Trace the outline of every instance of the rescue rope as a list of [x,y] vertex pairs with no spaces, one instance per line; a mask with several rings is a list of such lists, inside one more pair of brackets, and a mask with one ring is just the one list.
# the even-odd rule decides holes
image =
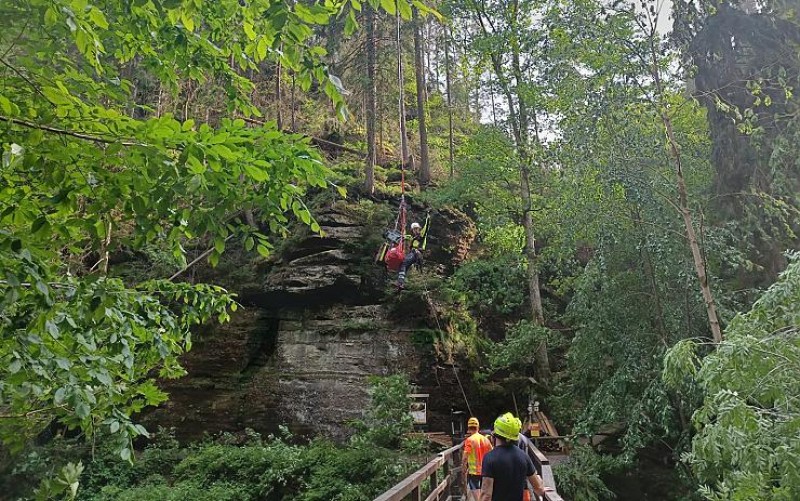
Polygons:
[[402,57],[401,32],[401,19],[399,5],[399,0],[395,0],[396,20],[397,71],[399,87],[398,109],[399,113],[400,147],[401,181],[401,188],[400,211],[399,215],[401,236],[400,243],[403,249],[406,235],[406,215],[405,192],[405,150],[403,146],[405,139],[403,135],[405,129],[404,116],[405,112],[404,107],[404,87]]
[[[426,285],[423,284],[424,295],[426,300],[430,306],[439,331],[444,332],[441,326],[435,304],[430,297],[430,293]],[[470,404],[459,376],[454,363],[452,363],[451,366],[463,397],[470,416],[475,416],[472,412]]]

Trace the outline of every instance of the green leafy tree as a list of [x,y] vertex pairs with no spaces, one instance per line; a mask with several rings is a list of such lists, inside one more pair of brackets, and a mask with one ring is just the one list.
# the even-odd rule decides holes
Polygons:
[[[215,286],[172,283],[179,273],[136,284],[112,278],[109,263],[116,252],[157,248],[185,265],[189,250],[207,248],[202,254],[214,266],[231,241],[265,256],[293,218],[319,232],[302,198],[309,188],[326,189],[328,171],[305,137],[282,133],[273,122],[253,128],[251,117],[261,114],[249,99],[254,85],[245,75],[269,60],[291,71],[304,92],[315,85],[340,112],[343,108],[341,81],[327,72],[323,62],[325,50],[314,43],[315,28],[349,9],[350,3],[328,1],[312,4],[265,1],[144,0],[140,1],[24,0],[0,5],[0,149],[0,295],[0,440],[17,446],[54,419],[91,437],[100,431],[111,434],[125,460],[131,457],[131,439],[147,432],[130,419],[131,414],[165,399],[153,379],[183,375],[177,356],[191,348],[191,327],[212,319],[224,322],[236,305],[231,294]],[[186,84],[214,89],[224,97],[225,116],[215,119],[188,115],[188,104],[180,120],[160,108],[161,90],[175,94]],[[137,92],[148,81],[158,83],[159,98]],[[399,2],[405,18],[410,18],[410,4]]]
[[411,387],[406,377],[402,375],[395,375],[384,377],[370,377],[371,397],[370,404],[364,419],[355,423],[356,428],[359,432],[354,438],[356,443],[367,443],[382,447],[396,448],[404,443],[404,435],[413,430],[413,419],[410,414],[411,402],[409,395],[411,391]]
[[761,296],[747,313],[740,314],[730,322],[725,341],[703,358],[699,358],[708,349],[701,340],[686,340],[676,345],[667,354],[664,371],[664,381],[677,391],[691,391],[695,386],[702,394],[704,399],[692,418],[698,433],[692,438],[691,449],[682,459],[690,466],[701,485],[700,493],[709,500],[795,500],[800,494],[800,443],[797,438],[800,424],[800,390],[797,384],[797,372],[800,367],[800,343],[798,333],[800,294],[800,256],[791,255],[791,263],[776,283]]

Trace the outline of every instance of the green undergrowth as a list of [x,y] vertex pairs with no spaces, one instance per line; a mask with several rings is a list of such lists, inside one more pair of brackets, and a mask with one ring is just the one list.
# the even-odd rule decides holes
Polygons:
[[614,493],[609,490],[601,477],[619,472],[624,469],[624,464],[620,459],[607,455],[598,454],[589,446],[577,446],[571,450],[569,460],[554,466],[554,475],[557,481],[560,494],[570,499],[585,501],[599,501],[616,499]]
[[[307,444],[294,444],[289,437],[262,437],[251,432],[245,439],[224,435],[216,439],[182,446],[168,436],[139,452],[133,464],[123,461],[111,448],[102,448],[91,458],[90,447],[72,440],[58,440],[29,454],[15,466],[13,478],[17,480],[33,480],[52,474],[50,468],[64,459],[81,460],[85,467],[76,499],[98,501],[123,500],[149,501],[184,500],[303,500],[368,500],[387,489],[411,470],[415,464],[406,453],[358,441],[343,447],[325,439],[316,439]],[[15,499],[30,499],[18,486],[5,486]]]
[[[350,160],[342,160],[331,165],[331,174],[330,181],[334,184],[346,188],[348,192],[355,193],[361,190],[364,183],[364,162],[360,160],[356,161]],[[396,166],[386,166],[376,165],[374,170],[375,174],[375,193],[386,195],[400,195],[400,188],[401,170]],[[411,179],[411,176],[407,173],[407,179]]]
[[408,435],[414,428],[409,413],[411,385],[403,375],[370,378],[371,403],[361,419],[349,423],[355,433],[347,443],[337,443],[325,438],[302,439],[292,436],[286,428],[281,428],[281,434],[264,437],[250,430],[235,435],[226,433],[194,443],[182,444],[175,439],[172,430],[160,430],[152,436],[150,442],[129,461],[123,460],[111,442],[99,437],[94,444],[79,437],[67,439],[59,436],[42,445],[32,446],[4,471],[0,471],[0,491],[3,499],[50,499],[41,488],[37,494],[37,486],[57,482],[64,464],[77,465],[78,477],[74,479],[78,500],[95,501],[248,500],[281,501],[364,501],[373,499],[406,476],[432,453],[423,442]]

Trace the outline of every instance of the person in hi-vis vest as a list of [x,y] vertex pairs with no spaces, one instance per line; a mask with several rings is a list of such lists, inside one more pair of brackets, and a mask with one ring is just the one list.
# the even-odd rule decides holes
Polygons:
[[476,501],[480,500],[481,496],[482,466],[484,456],[492,450],[492,446],[488,438],[479,432],[479,423],[478,419],[474,417],[470,417],[467,424],[467,436],[464,442],[463,452],[462,469],[465,476],[464,478],[468,493]]

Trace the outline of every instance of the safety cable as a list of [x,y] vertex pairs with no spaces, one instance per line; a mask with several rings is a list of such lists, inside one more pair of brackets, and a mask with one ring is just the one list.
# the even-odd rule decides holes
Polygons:
[[[439,320],[437,311],[434,303],[430,297],[430,293],[425,284],[423,284],[424,295],[432,311],[439,331],[444,332],[442,328]],[[454,363],[451,366],[463,397],[470,416],[474,415],[472,412],[470,404],[459,376]]]
[[399,5],[399,0],[395,0],[396,20],[397,69],[398,81],[399,87],[398,110],[400,142],[401,185],[400,216],[399,214],[401,237],[400,244],[404,246],[406,231],[406,216],[405,191],[405,150],[403,146],[405,139],[403,136],[404,128],[404,115],[405,111],[404,106],[404,87],[402,57],[401,32],[401,19]]

